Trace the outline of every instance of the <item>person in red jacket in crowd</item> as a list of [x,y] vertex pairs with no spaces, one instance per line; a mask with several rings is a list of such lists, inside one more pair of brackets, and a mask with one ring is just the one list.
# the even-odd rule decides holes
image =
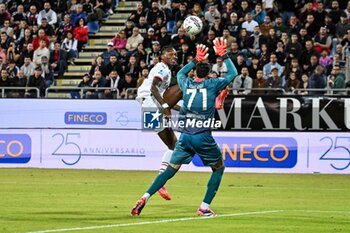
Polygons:
[[45,29],[40,29],[38,32],[38,36],[34,39],[33,40],[32,45],[33,43],[33,48],[35,51],[38,47],[39,49],[39,44],[40,40],[44,39],[46,42],[46,47],[48,48],[50,43],[49,42],[48,36],[46,34],[44,30]]
[[80,18],[78,22],[78,24],[74,29],[74,33],[73,31],[74,36],[76,39],[78,43],[77,48],[79,52],[80,52],[84,44],[86,44],[88,40],[88,28],[86,25],[84,18]]

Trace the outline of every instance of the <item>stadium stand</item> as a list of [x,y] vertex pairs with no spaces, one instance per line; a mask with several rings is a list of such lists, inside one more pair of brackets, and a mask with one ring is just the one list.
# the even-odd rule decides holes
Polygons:
[[[296,0],[296,4],[280,0],[214,0],[204,1],[182,0],[154,0],[130,1],[112,0],[50,1],[40,2],[7,0],[0,3],[0,64],[7,74],[1,75],[0,85],[2,97],[21,97],[17,95],[11,95],[11,90],[5,91],[5,87],[21,87],[26,82],[18,81],[18,70],[23,70],[28,81],[34,74],[34,68],[39,65],[43,68],[42,76],[50,91],[46,94],[41,92],[41,97],[60,98],[76,98],[71,89],[79,86],[88,73],[89,81],[87,85],[97,88],[108,88],[99,84],[92,84],[97,70],[101,71],[102,79],[125,98],[131,93],[134,98],[135,89],[144,78],[141,74],[144,69],[150,70],[159,59],[159,50],[165,45],[171,44],[178,49],[178,67],[173,68],[174,75],[185,64],[195,56],[195,43],[203,43],[212,48],[212,42],[215,37],[222,36],[228,40],[230,55],[240,73],[243,67],[248,67],[248,76],[254,81],[248,85],[242,80],[234,85],[236,89],[260,88],[259,91],[233,91],[234,93],[267,94],[276,93],[266,90],[271,87],[280,88],[284,91],[277,93],[299,94],[324,94],[328,93],[345,94],[344,90],[350,86],[350,61],[349,57],[350,33],[350,1],[330,0]],[[203,23],[203,30],[198,36],[187,36],[181,26],[181,22],[190,14],[200,17]],[[215,67],[219,66],[211,48],[209,62]],[[116,82],[110,82],[109,73],[114,70],[118,73]],[[40,60],[45,56],[49,59],[49,67],[43,67]],[[95,65],[95,59],[101,54],[105,64]],[[307,92],[305,88],[321,88],[318,92]],[[262,81],[256,80],[257,73],[263,73]],[[131,82],[124,80],[127,73],[131,73]],[[219,76],[225,73],[213,70],[212,75]],[[274,68],[278,69],[278,75],[272,75]],[[80,28],[77,27],[81,18],[84,19]],[[120,98],[119,94],[113,94],[111,98]],[[27,56],[31,59],[24,66]],[[344,91],[329,91],[336,88]],[[40,48],[41,42],[46,44]],[[33,58],[34,53],[39,57]],[[128,91],[124,88],[133,88]]]

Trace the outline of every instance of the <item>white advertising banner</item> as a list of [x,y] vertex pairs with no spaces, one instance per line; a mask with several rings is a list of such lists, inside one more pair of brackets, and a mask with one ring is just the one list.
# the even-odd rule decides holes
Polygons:
[[91,100],[71,99],[67,100],[57,99],[0,99],[0,128],[8,129],[13,128],[79,128],[110,129],[141,129],[141,113],[140,104],[134,100]]
[[[88,129],[84,130],[72,129],[31,129],[27,130],[11,129],[7,130],[0,130],[0,167],[64,168],[73,169],[104,169],[127,170],[158,170],[162,156],[166,148],[154,132],[137,130],[94,130]],[[271,132],[267,133],[249,132],[215,132],[213,134],[221,149],[225,162],[226,172],[278,173],[315,173],[350,174],[350,137],[348,133],[285,133]],[[210,171],[209,167],[204,167],[199,158],[195,156],[191,164],[182,166],[181,170],[190,171]]]

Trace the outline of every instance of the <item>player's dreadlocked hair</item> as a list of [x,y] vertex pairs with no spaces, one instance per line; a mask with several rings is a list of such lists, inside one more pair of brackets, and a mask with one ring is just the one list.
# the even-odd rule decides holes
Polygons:
[[198,78],[205,78],[209,73],[211,68],[209,63],[203,62],[199,62],[198,64],[197,62],[196,69],[196,74]]

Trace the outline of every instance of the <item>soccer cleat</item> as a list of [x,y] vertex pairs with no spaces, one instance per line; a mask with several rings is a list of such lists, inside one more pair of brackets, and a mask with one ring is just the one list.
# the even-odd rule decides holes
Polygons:
[[197,211],[197,213],[199,216],[214,217],[217,215],[209,208],[207,209],[201,209],[200,207]]
[[222,90],[218,96],[216,98],[216,109],[218,110],[223,108],[224,102],[228,94],[229,89],[228,88],[227,86],[226,89]]
[[168,192],[165,186],[161,187],[158,191],[159,195],[164,199],[167,200],[171,200],[171,197]]
[[131,216],[139,216],[146,203],[146,199],[147,198],[143,197],[139,199],[131,211]]

